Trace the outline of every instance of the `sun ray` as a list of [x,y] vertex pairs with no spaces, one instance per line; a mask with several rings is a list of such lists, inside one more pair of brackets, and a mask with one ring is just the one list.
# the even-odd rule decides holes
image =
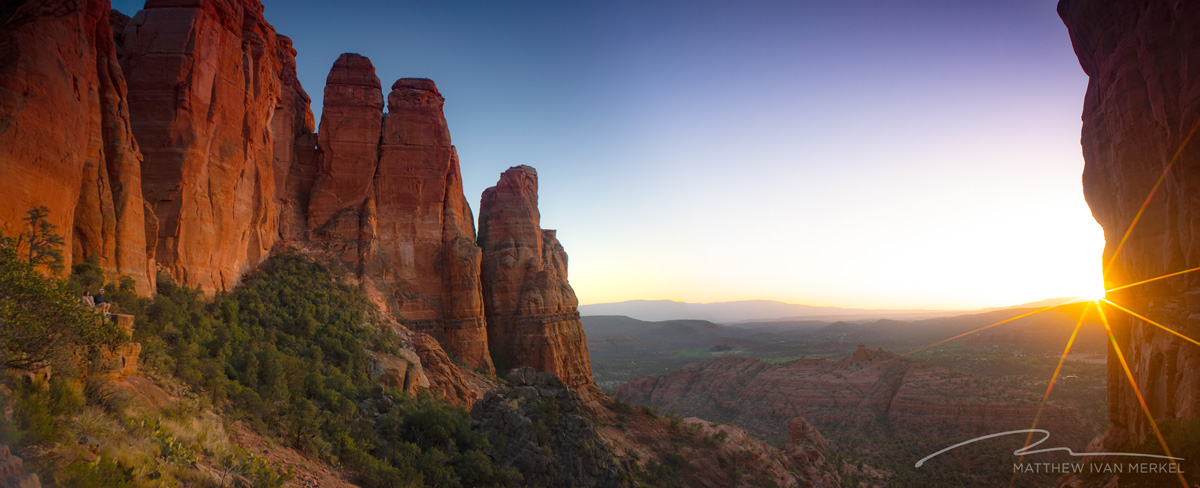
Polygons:
[[1199,119],[1184,139],[1178,149],[1153,186],[1116,247],[1113,254],[1103,268],[1103,276],[1108,276],[1108,271],[1115,262],[1131,234],[1164,181],[1166,176],[1178,160],[1184,149],[1188,144],[1200,125]]
[[1200,266],[1172,273],[1153,278],[1148,279],[1133,283],[1120,286],[1106,290],[1105,293],[1117,291],[1164,279],[1196,271],[1200,271]]
[[[1099,302],[1095,302],[1098,313],[1115,353],[1147,419],[1163,449],[1167,457],[1174,457],[1171,452],[1148,407],[1124,356],[1115,338],[1113,331]],[[1172,459],[1170,461],[1183,487],[1188,488],[1188,484],[1181,470],[1176,461]]]
[[[1033,429],[1036,429],[1041,415],[1056,382],[1067,357],[1089,310],[1086,306],[1081,313],[1076,325],[1066,345],[1049,383],[1046,391],[1037,410],[1031,427],[1024,444],[1024,448],[1029,446],[1033,436]],[[1018,472],[1014,470],[1009,486],[1010,488],[1015,485]],[[1018,460],[1018,464],[1022,464],[1025,453],[1023,451]]]
[[1087,299],[1082,298],[1078,298],[1073,300],[1055,305],[1045,307],[984,326],[934,343],[899,355],[898,357],[905,357],[942,344],[1006,323],[1031,316],[1048,310],[1080,302]]
[[1140,320],[1147,322],[1196,345],[1200,346],[1200,342],[1172,329],[1132,311],[1116,303],[1106,299],[1102,301],[1111,305]]

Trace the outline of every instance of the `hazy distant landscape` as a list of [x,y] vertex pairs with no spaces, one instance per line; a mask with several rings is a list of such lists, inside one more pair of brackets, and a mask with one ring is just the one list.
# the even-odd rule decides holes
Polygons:
[[[627,401],[735,425],[772,442],[785,441],[787,421],[794,416],[804,418],[828,439],[832,458],[858,460],[889,474],[891,482],[911,486],[964,486],[1006,474],[1000,460],[1014,449],[1003,442],[976,446],[947,460],[959,469],[947,471],[915,470],[911,461],[955,442],[988,433],[1028,427],[1084,304],[1065,306],[984,330],[901,358],[897,355],[1038,309],[1020,308],[911,321],[886,319],[850,321],[792,320],[724,325],[702,320],[643,321],[623,316],[585,316],[583,320],[597,384]],[[1105,427],[1105,339],[1102,327],[1094,317],[1084,322],[1063,370],[1041,426],[1055,431],[1056,441],[1081,448]],[[1053,484],[1054,475],[1028,477],[1029,481]]]
[[[584,316],[583,321],[597,382],[607,390],[638,376],[662,373],[694,362],[734,355],[776,363],[808,357],[835,359],[850,355],[860,343],[898,353],[904,353],[1003,320],[1036,310],[1031,308],[1014,308],[988,312],[912,321],[886,319],[849,321],[783,320],[725,325],[703,320],[644,321],[624,316]],[[1083,304],[1065,306],[985,330],[950,343],[920,352],[913,357],[953,369],[976,370],[975,364],[992,360],[976,359],[962,365],[963,354],[977,358],[995,355],[1018,368],[1032,357],[1059,357],[1082,308]],[[1094,317],[1084,324],[1074,346],[1072,357],[1083,355],[1104,355],[1105,340],[1102,327]]]
[[608,315],[622,315],[641,320],[656,321],[686,319],[704,320],[725,324],[758,321],[809,320],[861,320],[875,318],[897,318],[918,319],[960,314],[965,312],[942,310],[875,310],[829,307],[819,307],[766,300],[755,300],[709,303],[691,303],[668,300],[633,300],[621,302],[584,305],[579,306],[580,313],[585,316]]

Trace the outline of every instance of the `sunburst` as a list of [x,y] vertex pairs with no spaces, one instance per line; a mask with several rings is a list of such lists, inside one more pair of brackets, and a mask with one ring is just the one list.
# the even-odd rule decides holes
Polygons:
[[[1085,301],[1094,306],[1117,359],[1157,440],[1168,457],[1174,457],[1144,398],[1112,330],[1102,304],[1107,304],[1139,320],[1157,327],[1199,347],[1200,341],[1150,319],[1108,299],[1110,293],[1123,290],[1190,273],[1200,271],[1200,266],[1106,289],[1097,296],[1088,297],[1057,305],[1046,307],[993,323],[988,325],[908,352],[898,357],[907,356],[1002,324],[1009,323],[1062,306]],[[1180,146],[1157,179],[1103,268],[1103,276],[1107,276],[1151,202],[1163,184],[1167,176],[1200,126],[1198,120],[1183,140]],[[1064,349],[1034,417],[1031,429],[1036,429],[1042,413],[1077,335],[1091,306],[1084,308]],[[1176,461],[1172,458],[1170,462],[1182,486],[1188,488],[1188,484]],[[1017,473],[1013,473],[1009,486],[1015,484]],[[1032,438],[1031,432],[1024,443],[1027,448]]]

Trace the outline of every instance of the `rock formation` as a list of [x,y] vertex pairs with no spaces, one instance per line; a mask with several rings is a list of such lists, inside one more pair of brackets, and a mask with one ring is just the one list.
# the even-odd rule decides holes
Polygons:
[[472,374],[459,367],[452,361],[438,341],[428,334],[418,332],[413,334],[412,348],[420,358],[424,374],[428,377],[430,384],[430,390],[452,404],[467,407],[473,405],[492,384],[482,384],[470,375]]
[[319,159],[315,182],[311,189],[307,214],[307,227],[314,240],[329,243],[341,251],[342,259],[356,271],[361,272],[360,233],[368,206],[368,197],[379,161],[379,143],[382,126],[383,99],[380,82],[369,59],[353,53],[345,53],[336,60],[326,80],[320,131],[318,135]]
[[[1105,233],[1104,265],[1107,289],[1200,266],[1200,139],[1200,74],[1196,73],[1200,9],[1195,3],[1158,0],[1130,3],[1113,0],[1061,0],[1057,9],[1068,30],[1078,59],[1089,80],[1083,108],[1082,146],[1085,163],[1083,182],[1086,200]],[[1118,344],[1155,420],[1195,421],[1200,415],[1200,348],[1115,308],[1105,306]],[[1189,337],[1200,337],[1200,273],[1191,273],[1110,293],[1108,299]],[[1108,403],[1110,428],[1095,446],[1110,451],[1155,438],[1115,354],[1110,347],[1108,362]]]
[[474,223],[463,193],[459,164],[442,112],[443,99],[432,81],[424,79],[400,79],[392,86],[385,118],[379,81],[368,58],[348,53],[338,57],[327,80],[318,145],[318,164],[307,211],[307,230],[311,241],[319,245],[375,293],[381,295],[388,311],[405,321],[410,328],[431,334],[467,365],[489,372],[493,371],[488,349],[479,279],[480,250],[474,242]]
[[497,185],[484,191],[480,208],[479,243],[483,250],[482,276],[484,304],[488,322],[488,341],[498,362],[510,366],[531,366],[539,371],[554,372],[565,383],[587,397],[600,394],[592,379],[591,363],[577,306],[578,301],[567,280],[567,256],[554,231],[540,229],[536,170],[527,166],[517,166],[504,171]]
[[134,279],[139,293],[150,293],[154,287],[153,255],[154,217],[144,211],[140,169],[142,157],[131,133],[125,82],[115,53],[107,0],[10,1],[0,14],[0,181],[4,181],[4,197],[0,199],[0,230],[12,237],[26,230],[21,219],[33,207],[43,205],[49,209],[48,221],[57,226],[66,243],[64,254],[67,265],[95,255],[108,278],[127,275]]
[[272,118],[280,96],[278,46],[274,30],[263,18],[263,7],[257,0],[151,0],[125,27],[122,64],[129,89],[129,105],[133,130],[145,158],[142,167],[142,190],[159,221],[156,259],[179,283],[211,291],[231,289],[242,275],[266,257],[278,234]]
[[430,382],[423,372],[420,358],[412,349],[402,349],[395,355],[372,351],[368,351],[369,359],[367,366],[367,374],[370,379],[378,382],[382,385],[398,389],[412,396],[416,395],[420,389],[431,387]]
[[[481,243],[491,247],[490,289],[501,358],[555,373],[589,399],[596,393],[574,295],[566,281],[566,256],[552,232],[539,229],[534,170],[517,169],[489,193],[484,219],[493,231],[476,242],[473,214],[464,196],[458,160],[442,112],[443,98],[432,80],[403,78],[391,86],[385,116],[383,91],[369,59],[348,53],[337,60],[327,80],[320,134],[315,133],[309,97],[297,79],[292,41],[275,33],[257,0],[152,0],[132,19],[115,11],[103,0],[21,2],[5,12],[0,42],[0,175],[11,183],[0,211],[5,233],[18,234],[25,210],[46,204],[52,221],[66,234],[70,262],[96,255],[109,278],[132,275],[141,294],[153,292],[156,263],[179,283],[211,291],[231,289],[281,241],[339,263],[396,317],[441,343],[424,344],[421,360],[452,366],[455,359],[490,374],[493,370],[483,296]],[[464,400],[474,388],[452,379],[448,397]],[[115,369],[117,359],[130,357],[131,351],[109,351]],[[433,379],[439,368],[427,368]]]
[[495,450],[493,457],[500,464],[514,467],[523,474],[525,486],[634,487],[628,462],[621,459],[601,440],[583,407],[579,394],[564,384],[553,374],[547,372],[537,373],[530,367],[512,369],[508,377],[508,385],[488,392],[472,409],[472,427],[487,437]]

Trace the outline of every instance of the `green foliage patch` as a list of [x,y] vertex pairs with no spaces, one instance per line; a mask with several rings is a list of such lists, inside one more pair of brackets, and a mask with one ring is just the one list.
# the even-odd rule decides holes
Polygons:
[[398,338],[372,323],[366,299],[359,290],[340,281],[323,266],[295,253],[284,253],[271,258],[241,286],[228,293],[218,293],[208,302],[200,292],[180,287],[165,276],[159,276],[157,296],[139,314],[153,364],[202,392],[212,404],[292,447],[355,472],[355,481],[365,486],[519,486],[520,474],[495,466],[485,452],[489,447],[486,440],[470,429],[467,412],[426,397],[411,400],[396,390],[387,393],[399,402],[378,418],[369,419],[360,407],[375,385],[366,376],[367,350],[398,350]]

